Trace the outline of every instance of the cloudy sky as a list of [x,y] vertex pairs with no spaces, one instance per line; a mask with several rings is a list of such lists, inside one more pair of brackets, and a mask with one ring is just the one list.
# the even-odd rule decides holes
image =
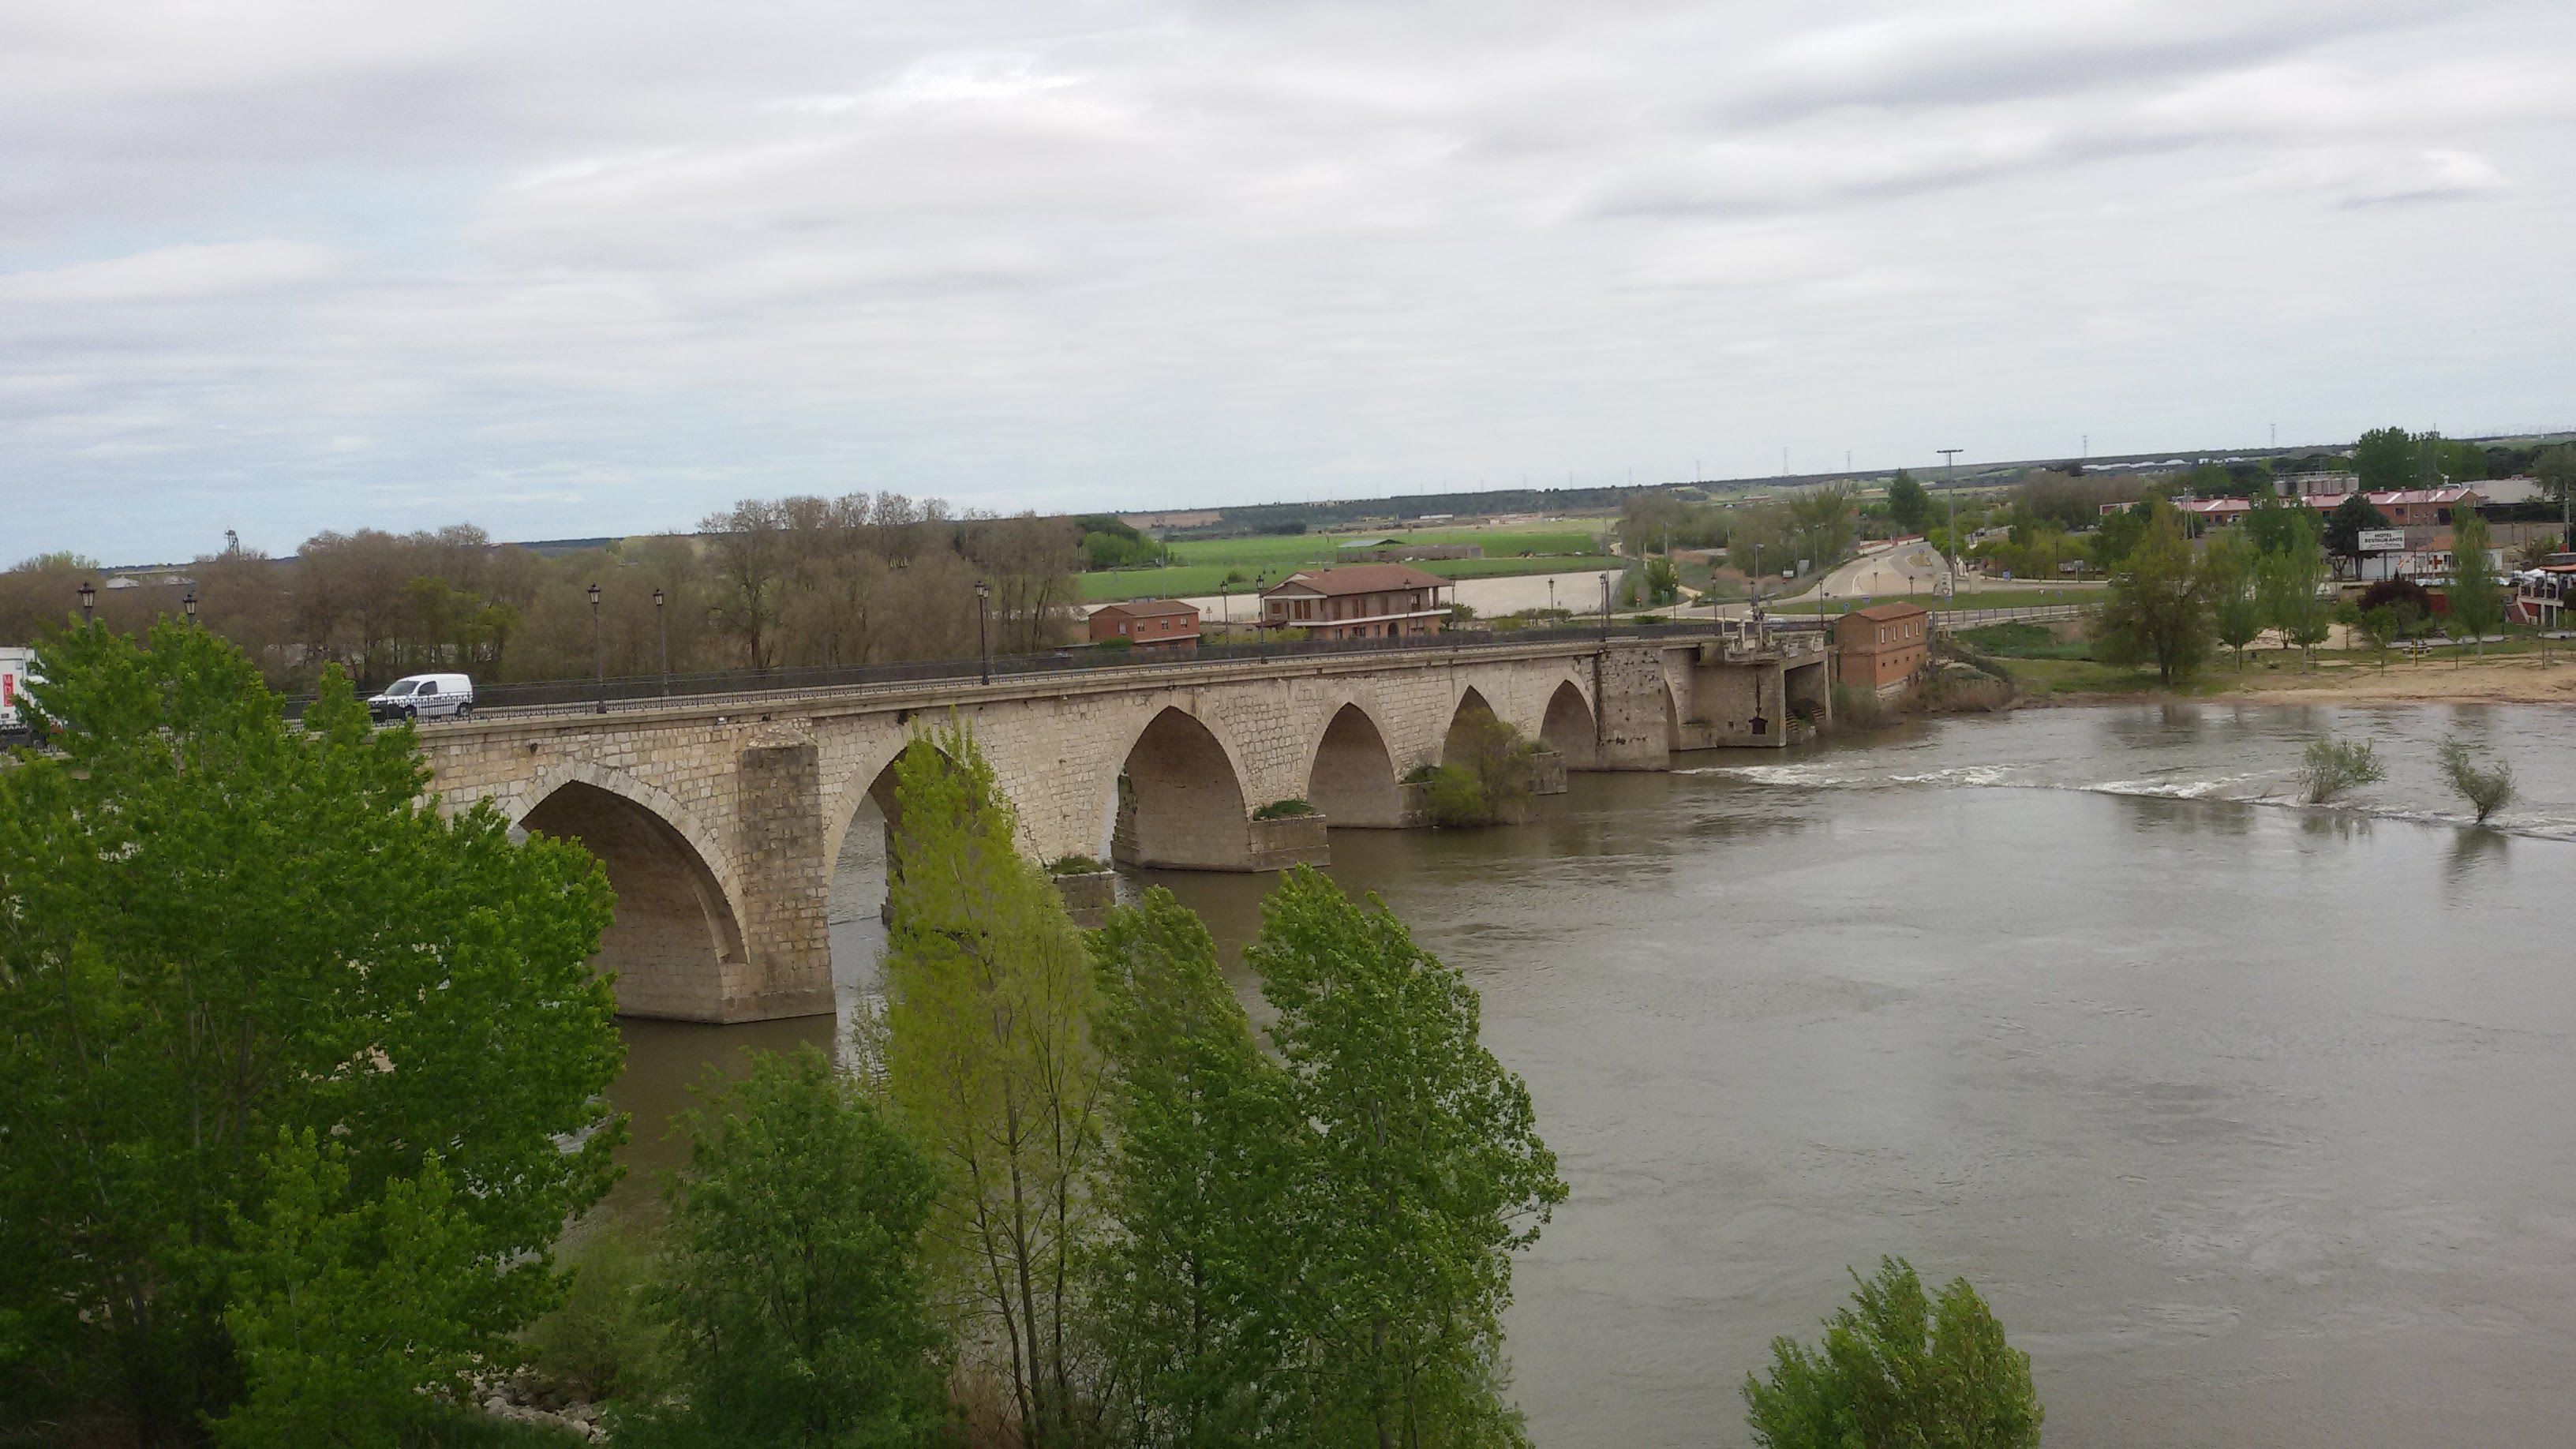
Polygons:
[[2247,0],[1775,3],[1056,0],[741,4],[15,0],[0,9],[0,555],[70,547],[116,563],[219,548],[223,529],[280,552],[320,529],[476,521],[511,539],[676,528],[739,496],[887,487],[993,509],[1175,506],[1495,484],[1725,476],[1928,461],[1945,444],[1997,458],[2262,443],[2343,439],[2381,421],[2467,433],[2576,423],[2576,7],[2559,0]]

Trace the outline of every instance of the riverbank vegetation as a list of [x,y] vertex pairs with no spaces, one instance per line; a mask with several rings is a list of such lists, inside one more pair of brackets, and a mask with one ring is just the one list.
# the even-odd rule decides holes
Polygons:
[[2383,781],[2387,772],[2371,742],[2318,738],[2306,746],[2298,776],[2303,800],[2311,804],[2327,803],[2357,786]]
[[2439,747],[2438,765],[2446,783],[2474,810],[2476,822],[2482,825],[2513,799],[2517,788],[2511,765],[2501,762],[2481,764],[2469,744],[2456,735],[2446,736]]
[[1764,1449],[1843,1449],[1847,1446],[1978,1446],[1982,1449],[2036,1449],[2045,1413],[2032,1381],[2028,1356],[2008,1345],[2001,1325],[1965,1278],[1954,1279],[1935,1297],[1927,1294],[1915,1269],[1901,1258],[1882,1258],[1877,1274],[1865,1281],[1853,1272],[1854,1302],[1825,1321],[1826,1334],[1814,1350],[1786,1336],[1773,1340],[1773,1365],[1767,1375],[1748,1375],[1743,1387],[1753,1441]]
[[1075,519],[956,514],[944,502],[883,493],[744,501],[701,519],[699,533],[524,546],[500,544],[468,525],[400,535],[373,530],[319,534],[276,560],[236,545],[170,570],[142,571],[143,586],[112,589],[94,561],[56,554],[0,574],[0,640],[17,644],[59,627],[76,611],[80,584],[94,581],[99,626],[135,634],[182,611],[182,595],[196,598],[198,623],[240,646],[274,688],[309,691],[328,665],[370,685],[421,670],[461,670],[487,682],[661,673],[845,665],[975,656],[982,640],[1004,653],[1050,648],[1068,638],[1087,536]]

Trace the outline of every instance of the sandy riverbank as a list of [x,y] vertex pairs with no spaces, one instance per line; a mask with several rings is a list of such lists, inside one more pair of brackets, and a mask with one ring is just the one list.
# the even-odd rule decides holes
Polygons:
[[[2086,704],[2161,698],[2223,698],[2275,703],[2576,703],[2576,653],[2553,649],[2545,664],[2537,654],[2527,653],[2455,661],[2445,656],[2411,663],[2392,658],[2385,667],[2366,659],[2321,660],[2311,669],[2290,662],[2239,671],[2227,661],[2216,661],[2185,688],[2050,689],[2050,681],[2015,671],[2025,690],[2017,703],[2023,707]],[[2040,661],[2007,661],[2016,667]]]

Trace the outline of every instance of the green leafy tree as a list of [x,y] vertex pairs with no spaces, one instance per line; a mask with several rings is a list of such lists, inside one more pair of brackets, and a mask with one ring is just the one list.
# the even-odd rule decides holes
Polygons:
[[2116,513],[2103,517],[2096,526],[2089,541],[2092,562],[2096,568],[2106,573],[2117,570],[2145,536],[2152,511],[2152,501],[2143,501]]
[[216,1423],[216,1440],[226,1446],[361,1446],[413,1442],[463,1400],[478,1350],[489,1342],[476,1326],[476,1302],[496,1276],[436,1154],[425,1155],[417,1177],[391,1180],[372,1198],[352,1196],[349,1154],[337,1142],[321,1148],[308,1128],[282,1131],[264,1166],[266,1206],[259,1220],[235,1220],[239,1249],[226,1322],[253,1386],[250,1397]]
[[1108,1066],[1103,1204],[1113,1224],[1092,1260],[1093,1310],[1116,1395],[1114,1420],[1137,1449],[1190,1449],[1257,1442],[1274,1414],[1287,1343],[1286,1221],[1279,1209],[1289,1196],[1296,1110],[1285,1073],[1262,1055],[1242,1009],[1219,972],[1214,944],[1197,916],[1155,887],[1138,906],[1115,910],[1090,940],[1100,995],[1098,1039]]
[[2243,666],[2243,651],[2260,635],[2265,623],[2255,588],[2256,555],[2246,535],[2233,529],[2214,535],[2204,548],[2201,565],[2217,640],[2233,650],[2240,671]]
[[992,1350],[1009,1376],[1024,1444],[1069,1444],[1077,1431],[1075,1269],[1097,1227],[1089,1190],[1099,1154],[1101,1064],[1090,1032],[1095,988],[1086,949],[1045,872],[1015,850],[1016,819],[971,735],[955,725],[909,745],[896,764],[899,815],[893,838],[882,1050],[892,1098],[942,1174],[933,1233],[978,1322],[965,1347]]
[[2327,637],[2332,619],[2332,605],[2321,592],[2328,576],[2327,564],[2314,530],[2302,523],[2284,547],[2266,552],[2256,561],[2256,590],[2266,624],[2279,630],[2287,642],[2306,651]]
[[[2534,473],[2550,497],[2560,505],[2563,523],[2576,518],[2576,444],[2558,444],[2540,452],[2533,462]],[[2576,526],[2571,526],[2562,546],[2576,551]]]
[[1838,484],[1803,491],[1790,500],[1789,511],[1799,551],[1820,572],[1835,563],[1849,550],[1854,533],[1856,513],[1852,491]]
[[2347,495],[2325,518],[2323,544],[2331,555],[2357,560],[2361,555],[2360,534],[2367,530],[2383,530],[2391,526],[2387,517],[2360,492]]
[[1899,469],[1887,488],[1887,500],[1892,520],[1908,533],[1920,533],[1929,521],[1931,509],[1929,493],[1907,470]]
[[2259,554],[2275,554],[2296,547],[2303,537],[2314,539],[2316,521],[2305,504],[2286,501],[2274,496],[2258,496],[2253,501],[2253,506],[2239,526]]
[[2450,585],[2447,593],[2450,619],[2468,636],[2481,639],[2502,629],[2506,604],[2489,557],[2489,531],[2483,518],[2474,508],[2464,505],[2454,510]]
[[1753,1440],[1764,1449],[1872,1449],[1918,1446],[1922,1449],[2031,1449],[2039,1444],[2044,1411],[2033,1384],[2027,1355],[2009,1347],[2000,1323],[1964,1278],[1955,1279],[1932,1300],[1911,1265],[1898,1258],[1882,1258],[1877,1276],[1857,1284],[1853,1305],[1836,1311],[1818,1348],[1811,1350],[1786,1336],[1773,1340],[1774,1362],[1767,1380],[1749,1374],[1743,1388]]
[[2403,620],[2398,609],[2394,605],[2382,604],[2358,611],[2355,628],[2376,653],[2384,671],[2386,652],[2403,633]]
[[1537,795],[1537,748],[1508,723],[1485,711],[1462,718],[1450,734],[1444,762],[1427,774],[1425,804],[1435,824],[1449,829],[1524,822]]
[[931,1165],[878,1106],[808,1044],[791,1055],[759,1054],[738,1085],[704,1089],[704,1102],[682,1118],[692,1152],[666,1186],[670,1215],[660,1276],[681,1393],[678,1403],[619,1425],[619,1442],[894,1447],[927,1443],[946,1413],[944,1342],[931,1317],[923,1244],[937,1186]]
[[1645,604],[1660,606],[1672,604],[1679,597],[1679,574],[1669,557],[1658,556],[1648,560],[1642,568],[1642,586]]
[[2474,810],[2477,823],[2483,826],[2493,814],[2511,801],[2516,789],[2514,774],[2509,764],[2480,765],[2467,742],[2454,735],[2446,736],[2439,747],[2438,762],[2445,780]]
[[1526,1442],[1503,1394],[1500,1347],[1512,1252],[1529,1245],[1567,1191],[1539,1134],[1526,1087],[1480,1044],[1478,997],[1460,974],[1423,951],[1380,903],[1362,910],[1312,868],[1297,867],[1265,903],[1260,937],[1245,953],[1278,1017],[1270,1035],[1294,1083],[1296,1115],[1284,1128],[1297,1159],[1285,1212],[1296,1234],[1285,1255],[1294,1265],[1295,1327],[1302,1344],[1286,1386],[1287,1442],[1321,1445],[1488,1445]]
[[2106,598],[2092,622],[2096,649],[2109,663],[2153,663],[2163,684],[2170,685],[2189,676],[2206,657],[2213,635],[2208,577],[2196,563],[2179,513],[2160,497],[2149,502],[2140,541],[2111,571]]
[[[240,1402],[275,1355],[245,1350],[236,1326],[294,1322],[254,1304],[227,1318],[280,1239],[245,1240],[243,1225],[357,1218],[352,1242],[386,1224],[363,1216],[406,1181],[422,1214],[443,1176],[465,1248],[425,1259],[472,1282],[448,1346],[506,1360],[510,1334],[547,1306],[560,1287],[546,1254],[564,1220],[604,1192],[621,1129],[601,1096],[623,1060],[609,987],[587,964],[611,915],[605,876],[578,846],[536,838],[517,845],[492,807],[442,814],[408,728],[377,731],[336,670],[295,728],[245,658],[208,632],[164,624],[142,641],[81,629],[42,641],[48,676],[30,702],[63,749],[0,769],[0,1082],[0,1301],[18,1310],[16,1364],[0,1380],[0,1413],[117,1410],[151,1443],[187,1437]],[[304,1187],[271,1163],[282,1131],[335,1142],[331,1187],[309,1212],[272,1195]]]
[[2420,486],[2422,465],[2417,437],[2403,428],[2389,427],[2364,432],[2356,443],[2351,457],[2363,491],[2383,491]]

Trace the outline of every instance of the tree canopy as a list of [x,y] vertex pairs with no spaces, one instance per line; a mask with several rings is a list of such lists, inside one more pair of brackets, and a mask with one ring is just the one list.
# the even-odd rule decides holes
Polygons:
[[2178,511],[2159,497],[2146,504],[2137,543],[2111,567],[2106,599],[2092,625],[2098,649],[2110,663],[2151,663],[2166,686],[2188,676],[2206,656],[2212,636],[2209,576],[2195,559]]
[[1786,1336],[1773,1340],[1774,1363],[1767,1379],[1749,1374],[1743,1387],[1754,1442],[1764,1449],[1875,1449],[1879,1446],[1923,1446],[1928,1449],[2036,1449],[2045,1414],[2031,1377],[2028,1355],[2009,1347],[2001,1325],[1965,1278],[1952,1280],[1935,1299],[1927,1294],[1915,1269],[1901,1258],[1882,1258],[1877,1274],[1865,1281],[1853,1272],[1854,1302],[1826,1321],[1823,1342],[1813,1351]]
[[[452,1393],[447,1366],[465,1356],[507,1359],[510,1335],[557,1291],[547,1252],[562,1222],[604,1192],[621,1129],[600,1096],[622,1062],[609,985],[587,967],[611,912],[605,875],[578,846],[540,838],[518,843],[488,804],[447,816],[430,798],[409,728],[377,731],[337,670],[295,727],[240,652],[206,632],[165,623],[143,640],[81,629],[42,641],[47,670],[30,703],[63,750],[0,771],[0,1043],[0,1295],[19,1362],[0,1381],[0,1408],[122,1407],[156,1440],[283,1390],[271,1378],[345,1384],[376,1341],[329,1328],[372,1320],[370,1258],[417,1248],[419,1318],[401,1392]],[[262,1285],[298,1262],[354,1297],[283,1312]]]

